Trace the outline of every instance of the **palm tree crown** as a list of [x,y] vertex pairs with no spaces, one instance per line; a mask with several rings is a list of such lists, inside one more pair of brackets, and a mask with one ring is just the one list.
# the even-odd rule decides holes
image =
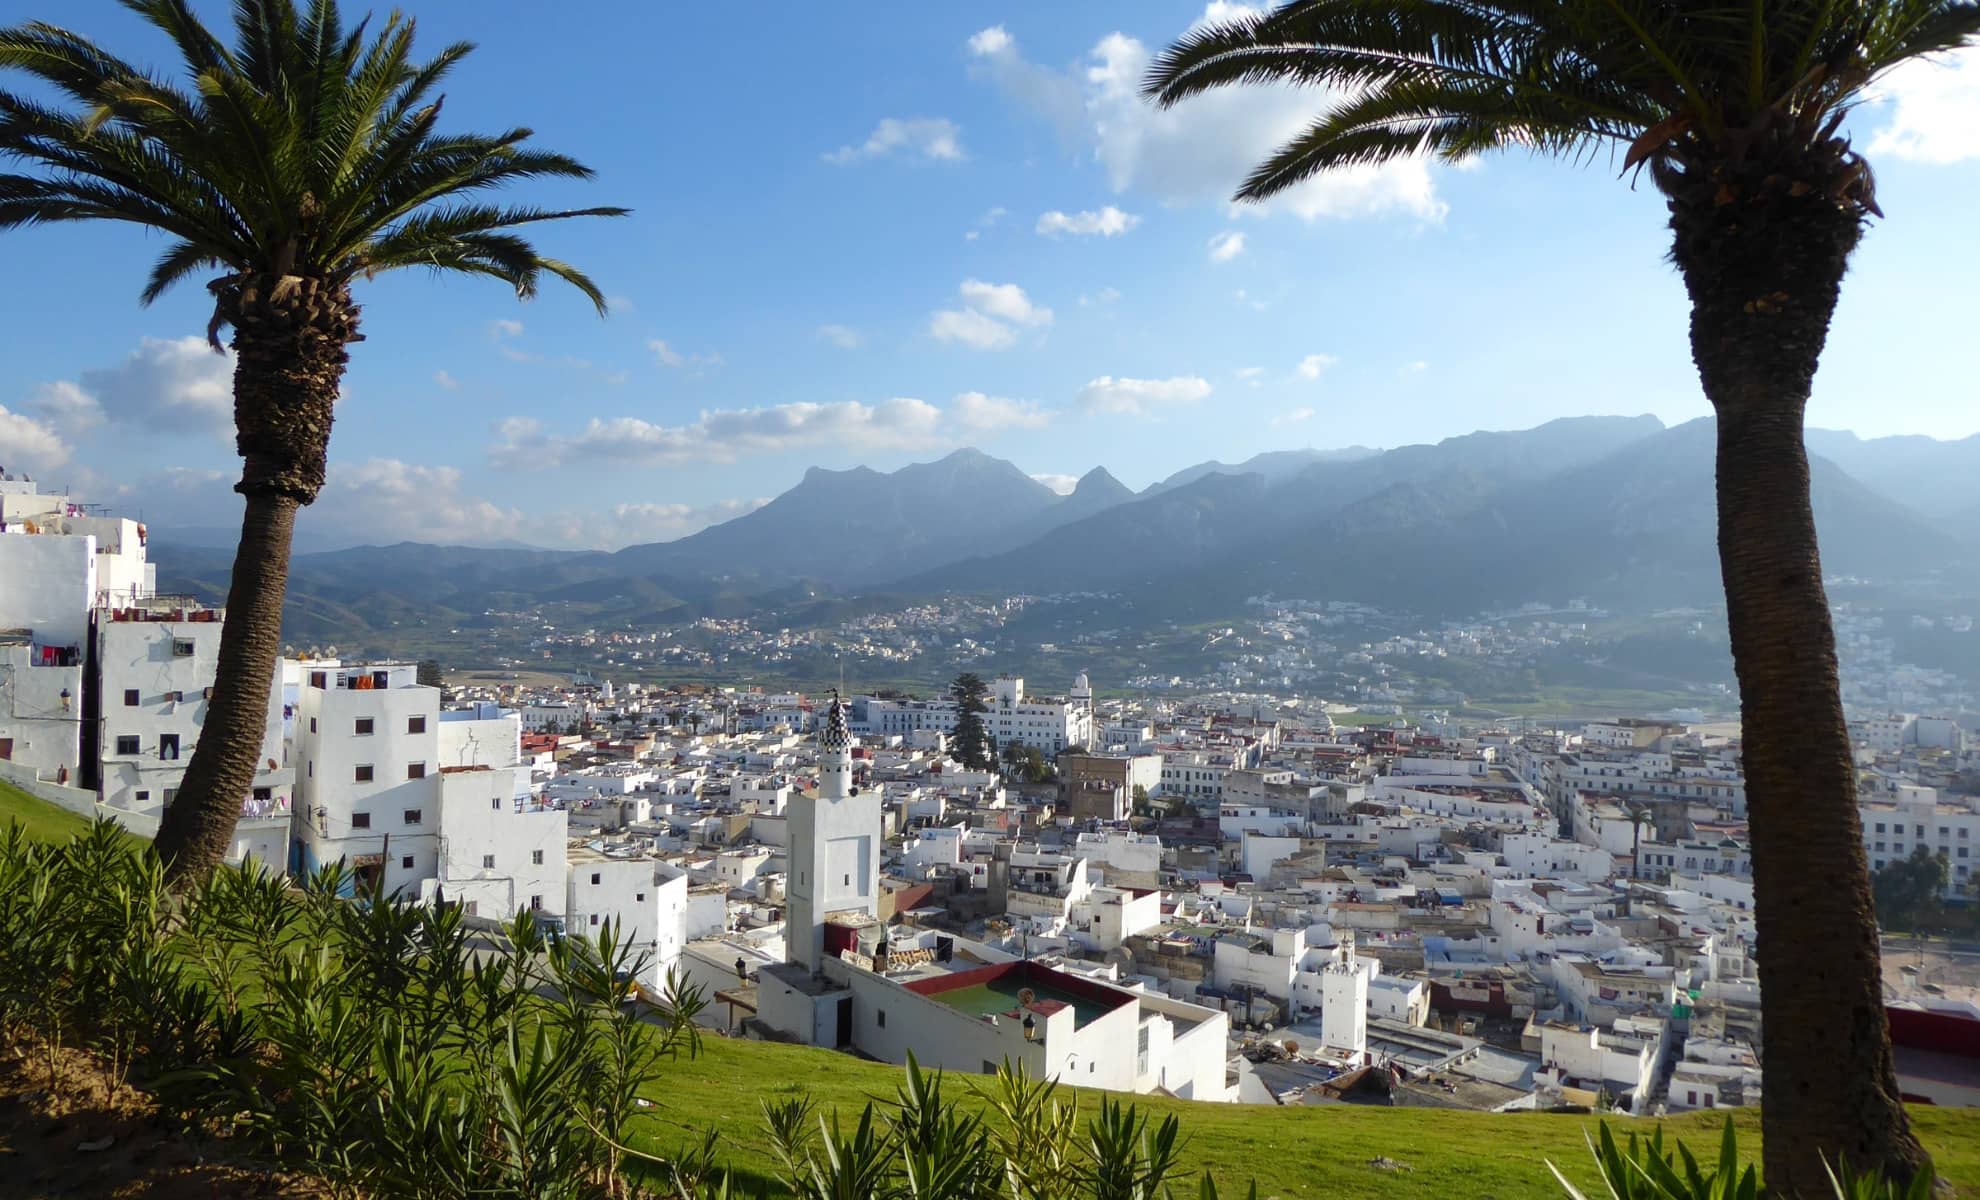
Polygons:
[[[1326,170],[1427,153],[1452,162],[1514,145],[1575,156],[1612,141],[1629,145],[1625,163],[1647,162],[1668,191],[1676,171],[1706,158],[1737,157],[1758,138],[1782,136],[1808,150],[1831,141],[1843,117],[1871,80],[1906,60],[1957,47],[1980,31],[1980,5],[1966,0],[1885,0],[1841,5],[1830,0],[1755,0],[1748,5],[1714,6],[1666,0],[1296,0],[1273,11],[1196,28],[1176,41],[1151,65],[1144,91],[1164,107],[1220,85],[1267,82],[1330,86],[1344,98],[1255,169],[1236,194],[1241,199],[1262,199]],[[1839,197],[1875,211],[1867,170],[1850,154],[1838,181]]]
[[347,30],[335,0],[241,0],[235,4],[236,46],[226,46],[193,15],[187,0],[121,0],[171,39],[191,76],[184,86],[139,70],[74,33],[40,22],[0,30],[0,67],[24,70],[75,105],[66,110],[0,90],[0,156],[40,169],[34,174],[0,174],[0,229],[52,221],[110,220],[157,228],[174,237],[151,271],[142,296],[147,304],[186,276],[211,267],[227,272],[214,291],[256,275],[317,279],[336,289],[359,277],[412,266],[493,276],[531,297],[545,271],[574,285],[603,310],[604,297],[590,279],[567,264],[541,255],[512,229],[544,220],[625,214],[622,208],[550,210],[469,202],[468,194],[533,176],[587,178],[592,172],[571,157],[523,147],[532,131],[518,128],[493,136],[436,134],[443,101],[434,90],[473,46],[456,43],[422,64],[410,58],[415,24],[394,14],[368,39],[364,20]]

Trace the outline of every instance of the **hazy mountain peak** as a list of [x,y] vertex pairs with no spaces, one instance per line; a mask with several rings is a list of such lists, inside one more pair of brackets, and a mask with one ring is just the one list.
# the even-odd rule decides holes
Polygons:
[[1095,467],[1079,478],[1069,497],[1076,497],[1082,500],[1094,499],[1121,500],[1133,495],[1132,490],[1122,483],[1104,467]]

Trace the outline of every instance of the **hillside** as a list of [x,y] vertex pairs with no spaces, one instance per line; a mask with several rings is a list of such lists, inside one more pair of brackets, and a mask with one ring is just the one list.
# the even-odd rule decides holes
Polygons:
[[[1381,1197],[1385,1200],[1560,1197],[1543,1161],[1550,1158],[1584,1188],[1598,1188],[1582,1136],[1595,1128],[1591,1116],[1535,1113],[1503,1114],[1348,1106],[1281,1108],[1196,1103],[1145,1097],[1136,1100],[1154,1114],[1177,1113],[1190,1140],[1187,1161],[1214,1173],[1223,1196],[1243,1196],[1246,1182],[1256,1181],[1259,1197]],[[823,1106],[835,1106],[850,1120],[870,1097],[891,1097],[900,1078],[899,1069],[813,1048],[709,1037],[698,1058],[668,1066],[657,1130],[642,1138],[639,1149],[670,1154],[712,1124],[721,1134],[719,1149],[735,1169],[763,1179],[775,1167],[761,1124],[760,1101],[808,1090]],[[1914,1108],[1914,1125],[1957,1195],[1980,1196],[1980,1110]],[[1694,1146],[1716,1146],[1721,1117],[1696,1113],[1655,1123]],[[1743,1151],[1758,1152],[1758,1110],[1746,1109],[1737,1114]],[[1409,1165],[1409,1171],[1381,1170],[1368,1164],[1378,1156]],[[1648,1129],[1650,1122],[1620,1122],[1619,1129]],[[1087,1112],[1098,1093],[1079,1091]]]

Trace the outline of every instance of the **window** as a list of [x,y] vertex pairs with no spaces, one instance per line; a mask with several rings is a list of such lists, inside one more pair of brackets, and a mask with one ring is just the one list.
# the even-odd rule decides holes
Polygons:
[[533,894],[530,898],[530,907],[531,911],[540,911],[542,908],[542,896],[539,894]]
[[408,718],[407,733],[412,734],[423,734],[427,727],[427,718],[423,715],[415,715]]
[[313,778],[313,760],[309,760],[306,764],[306,774],[308,778]]
[[374,718],[357,718],[355,722],[354,734],[362,736],[374,734]]
[[180,739],[178,734],[164,734],[160,736],[159,751],[160,760],[178,760],[180,751]]
[[635,896],[636,903],[644,903],[646,894],[643,892],[638,892]]
[[413,869],[415,865],[415,858],[411,855],[407,855],[402,858],[402,868],[409,870]]
[[1886,833],[1885,824],[1880,822],[1875,825],[1875,832],[1880,833]]
[[419,825],[422,821],[422,810],[416,809],[403,810],[403,823],[407,825]]
[[172,645],[172,653],[175,658],[193,657],[195,650],[194,642],[190,639],[174,639]]
[[595,886],[601,884],[602,879],[600,873],[593,872],[590,877],[590,883]]
[[312,716],[309,721],[309,729],[312,734],[318,732],[318,727],[317,718]]
[[499,810],[501,806],[501,801],[500,797],[492,797],[490,803],[491,810]]
[[589,925],[596,927],[599,923],[599,916],[596,914],[591,914],[589,920]]
[[132,707],[140,705],[140,692],[136,689],[128,689],[124,691],[124,705]]
[[361,764],[354,767],[354,782],[373,782],[375,775],[373,764]]
[[494,869],[495,865],[495,856],[491,854],[482,855],[482,865],[483,869]]
[[531,859],[532,865],[543,865],[544,861],[544,851],[540,850],[531,851]]
[[353,813],[351,819],[351,824],[353,829],[370,829],[370,814],[366,813]]
[[138,790],[135,794],[135,799],[140,803],[149,801],[151,793],[147,790]]
[[1957,848],[1956,857],[1964,859],[1968,857],[1969,848],[1965,846],[1961,846]]
[[879,1028],[886,1028],[886,1014],[884,1009],[878,1009],[876,1012],[876,1021]]
[[426,774],[426,767],[424,763],[410,763],[407,768],[407,778],[410,780],[416,780],[423,779]]
[[258,801],[267,801],[272,799],[272,788],[252,788],[252,798]]
[[1885,851],[1886,846],[1884,841],[1876,841],[1874,844],[1874,849],[1879,852]]
[[135,755],[140,753],[140,740],[137,736],[123,735],[116,738],[116,753],[120,755]]

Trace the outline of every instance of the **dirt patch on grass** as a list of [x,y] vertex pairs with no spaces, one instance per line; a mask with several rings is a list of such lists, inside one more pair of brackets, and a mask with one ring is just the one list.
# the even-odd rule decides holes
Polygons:
[[204,1138],[161,1113],[149,1094],[115,1082],[97,1060],[76,1051],[57,1051],[52,1087],[46,1053],[0,1046],[0,1195],[26,1197],[106,1197],[118,1200],[206,1200],[218,1196],[258,1200],[326,1200],[334,1194],[321,1181],[284,1173],[256,1163],[224,1139]]

